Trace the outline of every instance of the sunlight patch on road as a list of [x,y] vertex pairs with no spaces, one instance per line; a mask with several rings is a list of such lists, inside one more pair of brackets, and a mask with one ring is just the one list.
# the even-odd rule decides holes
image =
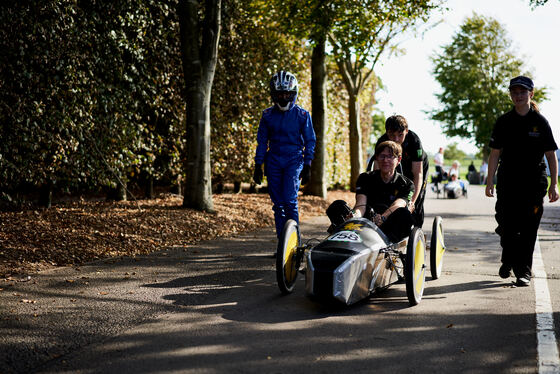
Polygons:
[[217,308],[227,306],[235,306],[239,304],[236,302],[227,302],[229,303],[211,304],[203,305],[193,306],[193,309],[197,310],[202,309],[206,309]]

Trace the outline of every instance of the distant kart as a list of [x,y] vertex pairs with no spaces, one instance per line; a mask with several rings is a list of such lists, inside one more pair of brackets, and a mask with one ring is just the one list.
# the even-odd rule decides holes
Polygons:
[[[289,219],[285,226],[277,248],[276,271],[278,285],[282,293],[287,294],[294,290],[298,274],[303,260],[305,261],[306,292],[311,297],[326,300],[335,300],[347,305],[355,303],[401,280],[405,281],[408,300],[411,306],[418,304],[422,297],[425,285],[426,261],[426,246],[424,233],[421,228],[414,228],[408,238],[393,244],[380,229],[370,220],[363,218],[352,218],[339,225],[325,240],[310,239],[306,245],[301,245],[300,232],[297,223]],[[433,280],[441,276],[443,260],[445,250],[442,217],[436,216],[433,221],[430,245],[430,268]],[[316,245],[308,244],[315,241]]]
[[456,181],[451,181],[447,183],[443,187],[443,191],[444,197],[451,199],[455,199],[463,196],[467,199],[467,190],[468,182],[460,180],[454,180]]
[[455,199],[464,196],[466,199],[468,196],[468,190],[469,182],[460,179],[452,180],[448,179],[446,173],[443,177],[435,174],[432,177],[432,190],[436,195],[439,200],[441,194],[443,198]]

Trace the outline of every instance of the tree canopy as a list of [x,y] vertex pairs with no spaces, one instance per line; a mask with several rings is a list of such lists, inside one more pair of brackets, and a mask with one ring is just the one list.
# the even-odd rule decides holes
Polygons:
[[[508,92],[509,79],[521,74],[532,76],[524,67],[523,61],[514,54],[510,47],[511,43],[503,26],[493,18],[473,14],[473,16],[466,19],[449,44],[442,47],[442,51],[433,57],[433,75],[443,89],[436,95],[443,107],[430,112],[431,118],[440,122],[444,133],[450,137],[457,136],[472,140],[477,147],[484,148],[484,155],[488,155],[488,144],[493,127],[497,117],[513,107]],[[545,88],[535,89],[535,100],[538,101],[546,98]]]
[[[0,119],[0,201],[36,200],[36,191],[44,186],[63,194],[104,193],[120,186],[140,195],[151,184],[174,188],[175,192],[192,177],[189,161],[200,137],[193,130],[193,101],[187,99],[193,86],[198,87],[190,65],[182,65],[180,22],[179,0],[139,0],[135,2],[102,2],[91,0],[6,0],[0,10]],[[376,83],[372,69],[383,39],[374,26],[395,21],[425,21],[420,15],[432,1],[393,0],[388,2],[327,0],[288,1],[284,4],[262,0],[223,0],[220,17],[221,27],[214,81],[204,111],[209,105],[211,126],[204,128],[204,136],[210,137],[210,157],[203,162],[211,167],[211,173],[203,173],[207,188],[210,178],[214,187],[227,182],[250,182],[258,122],[262,110],[271,104],[268,89],[269,76],[279,69],[288,69],[297,74],[301,90],[298,100],[304,108],[310,109],[312,74],[309,64],[318,41],[331,37],[332,48],[325,48],[323,98],[329,97],[324,124],[325,163],[321,167],[327,187],[346,187],[350,184],[351,144],[368,147],[370,122],[380,125],[380,117],[373,117]],[[350,81],[359,83],[360,91],[349,90],[334,61],[351,55]],[[189,1],[198,17],[197,26],[204,27],[204,11],[220,2]],[[357,123],[361,120],[357,136],[349,136],[348,117],[352,109]],[[186,31],[184,37],[195,35]]]
[[397,47],[397,37],[406,31],[414,28],[426,22],[431,12],[440,8],[442,2],[435,0],[392,0],[390,1],[346,1],[338,5],[335,19],[331,29],[328,34],[329,40],[333,47],[333,54],[338,67],[338,71],[348,93],[348,118],[350,142],[351,166],[351,189],[355,188],[355,183],[362,170],[362,164],[364,160],[362,138],[362,131],[359,114],[360,108],[357,96],[371,78],[375,76],[374,71],[376,65],[383,54],[389,56]]

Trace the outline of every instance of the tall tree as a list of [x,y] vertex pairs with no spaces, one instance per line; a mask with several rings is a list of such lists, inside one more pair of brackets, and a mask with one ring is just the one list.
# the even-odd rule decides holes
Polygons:
[[[510,51],[511,42],[503,26],[495,19],[475,14],[471,17],[466,19],[449,44],[443,47],[443,51],[432,58],[434,64],[433,73],[442,88],[441,93],[435,94],[443,107],[430,112],[432,119],[441,122],[442,131],[448,136],[457,136],[468,139],[483,150],[484,158],[489,154],[488,144],[493,126],[498,116],[510,109],[512,105],[507,90],[509,79],[520,74],[532,75],[523,69],[523,62]],[[546,99],[545,88],[535,90],[535,101]]]
[[297,36],[310,39],[313,46],[312,69],[312,110],[314,126],[317,137],[316,158],[312,167],[312,177],[307,191],[315,195],[323,196],[327,192],[324,188],[325,178],[325,143],[322,139],[326,134],[327,120],[325,88],[326,42],[330,42],[342,77],[349,95],[348,99],[351,163],[351,189],[360,173],[363,159],[362,138],[359,116],[360,111],[358,95],[373,74],[373,69],[382,53],[395,47],[389,44],[394,37],[408,28],[413,27],[419,20],[426,20],[431,10],[439,7],[439,1],[429,0],[394,0],[381,2],[376,0],[317,0],[297,1],[282,0],[281,5],[288,9],[285,16],[289,32]]
[[309,73],[308,68],[309,48],[303,40],[295,38],[288,38],[279,25],[279,16],[265,0],[222,0],[222,30],[220,36],[220,54],[216,68],[211,101],[212,112],[211,141],[212,182],[214,191],[219,191],[224,182],[232,182],[238,187],[241,181],[250,181],[253,173],[257,130],[262,111],[271,104],[270,92],[268,83],[272,75],[280,69],[288,70],[295,74],[300,82],[302,95],[298,100],[307,108]]
[[358,96],[368,80],[375,76],[374,69],[382,54],[393,52],[396,48],[396,37],[428,20],[430,13],[440,7],[440,1],[424,0],[356,1],[347,1],[338,10],[338,16],[329,35],[339,72],[345,85],[348,95],[351,171],[351,190],[355,190],[355,183],[362,170],[362,164],[364,160],[362,143],[362,134],[359,115],[360,111]]
[[[311,71],[311,110],[316,138],[315,154],[311,169],[311,178],[303,193],[327,198],[327,174],[326,170],[327,158],[327,134],[328,122],[327,99],[327,54],[326,50],[328,35],[336,15],[336,10],[341,2],[337,0],[282,0],[275,3],[278,14],[283,15],[282,19],[285,31],[297,37],[309,40],[312,46]],[[287,9],[286,13],[282,9]]]
[[[217,61],[220,32],[221,8],[221,0],[207,0],[201,5],[202,1],[188,0],[179,0],[178,9],[182,55],[187,107],[187,146],[184,170],[186,177],[183,206],[205,211],[213,211],[211,184],[210,141],[210,102],[212,85]],[[200,19],[199,14],[204,16]]]

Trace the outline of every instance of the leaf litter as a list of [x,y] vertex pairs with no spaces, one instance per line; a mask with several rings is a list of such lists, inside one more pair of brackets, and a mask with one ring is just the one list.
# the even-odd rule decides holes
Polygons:
[[[170,247],[185,246],[220,237],[231,237],[264,227],[273,227],[274,221],[271,202],[267,194],[219,194],[213,195],[214,213],[203,212],[182,207],[182,196],[162,193],[157,199],[121,202],[95,201],[80,200],[60,203],[49,209],[33,209],[18,211],[0,211],[0,278],[7,279],[20,274],[31,274],[54,267],[79,265],[96,260],[144,255]],[[323,215],[329,203],[337,199],[343,199],[353,204],[354,193],[343,191],[330,191],[326,200],[315,196],[299,195],[300,218]]]

